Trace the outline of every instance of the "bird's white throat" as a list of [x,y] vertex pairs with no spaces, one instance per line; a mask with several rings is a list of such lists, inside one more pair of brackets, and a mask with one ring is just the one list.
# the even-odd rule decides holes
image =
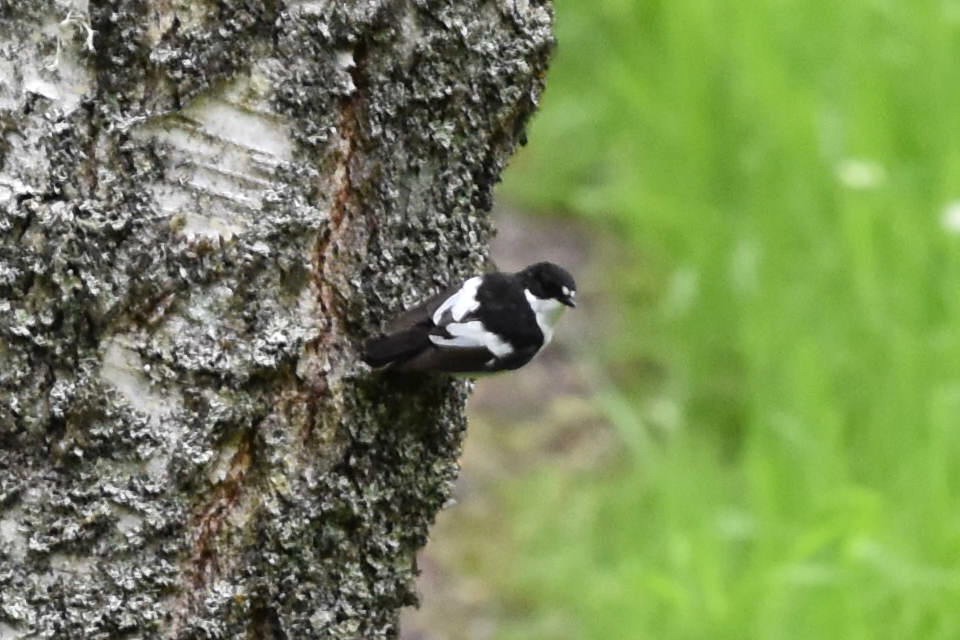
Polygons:
[[556,299],[543,299],[539,298],[526,289],[524,292],[530,306],[534,312],[537,323],[544,337],[544,346],[551,341],[553,333],[554,326],[566,307]]

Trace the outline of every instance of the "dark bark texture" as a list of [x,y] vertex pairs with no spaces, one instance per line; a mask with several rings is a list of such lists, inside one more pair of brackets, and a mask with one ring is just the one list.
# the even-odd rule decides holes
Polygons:
[[465,427],[466,384],[442,378],[399,378],[374,374],[357,360],[358,346],[388,315],[481,267],[488,239],[492,187],[538,101],[551,44],[551,9],[545,0],[195,0],[0,0],[0,638],[391,638],[397,635],[398,609],[414,603],[415,553],[450,493]]

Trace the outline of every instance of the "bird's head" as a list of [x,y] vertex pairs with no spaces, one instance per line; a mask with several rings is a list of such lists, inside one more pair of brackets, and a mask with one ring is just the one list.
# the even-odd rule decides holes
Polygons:
[[564,269],[550,262],[540,262],[527,267],[521,273],[527,289],[535,296],[543,300],[558,300],[561,304],[571,307],[575,307],[576,285],[572,276]]

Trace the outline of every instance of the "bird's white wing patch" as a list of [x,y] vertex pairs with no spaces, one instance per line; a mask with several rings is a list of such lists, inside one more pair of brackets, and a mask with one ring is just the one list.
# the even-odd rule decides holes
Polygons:
[[535,296],[528,289],[524,289],[524,293],[531,308],[534,312],[537,323],[544,337],[544,341],[543,346],[546,346],[552,338],[554,326],[564,310],[564,305],[555,299],[542,299]]
[[466,280],[460,288],[448,298],[437,308],[432,317],[433,323],[439,326],[441,323],[443,315],[449,310],[454,321],[459,323],[465,316],[478,308],[479,302],[476,298],[477,291],[482,281],[482,277],[477,276]]
[[496,334],[485,330],[481,321],[470,321],[463,323],[451,323],[445,326],[445,330],[453,337],[447,338],[441,336],[431,335],[430,339],[435,345],[462,348],[485,348],[498,358],[506,357],[515,351],[511,345]]

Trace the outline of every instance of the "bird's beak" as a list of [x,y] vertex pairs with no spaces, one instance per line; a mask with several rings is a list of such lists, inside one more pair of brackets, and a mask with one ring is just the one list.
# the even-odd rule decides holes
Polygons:
[[562,304],[572,308],[576,308],[576,303],[574,298],[572,295],[564,298],[560,300]]

